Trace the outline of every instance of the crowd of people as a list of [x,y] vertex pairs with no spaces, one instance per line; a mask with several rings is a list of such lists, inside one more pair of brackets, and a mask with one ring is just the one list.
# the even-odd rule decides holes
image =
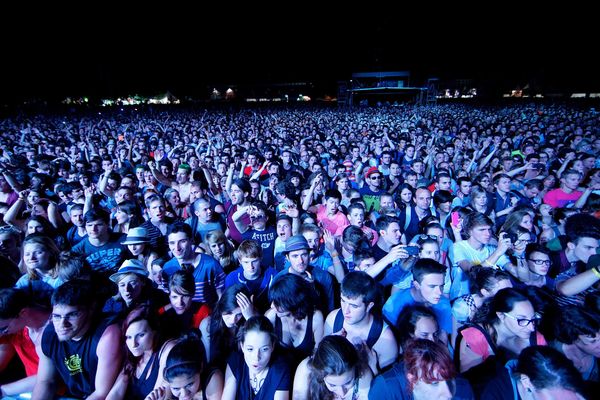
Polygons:
[[600,115],[592,108],[537,104],[479,107],[455,104],[387,109],[277,108],[148,108],[20,115],[0,119],[0,396],[10,398],[29,392],[34,400],[62,397],[85,399],[206,399],[213,400],[280,399],[577,399],[592,398],[600,382],[600,140]]

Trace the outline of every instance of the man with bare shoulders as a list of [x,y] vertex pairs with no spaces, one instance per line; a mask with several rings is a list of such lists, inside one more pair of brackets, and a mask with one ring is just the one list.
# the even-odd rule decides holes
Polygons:
[[373,278],[363,272],[355,271],[346,275],[341,285],[341,308],[333,311],[328,316],[325,323],[325,335],[336,334],[343,335],[356,345],[365,346],[373,352],[376,369],[383,369],[394,362],[398,354],[398,346],[392,331],[380,315],[375,314],[374,310],[381,309],[381,297],[376,283]]

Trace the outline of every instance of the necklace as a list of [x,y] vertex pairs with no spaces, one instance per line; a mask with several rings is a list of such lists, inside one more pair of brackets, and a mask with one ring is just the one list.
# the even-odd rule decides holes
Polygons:
[[[265,380],[268,370],[268,368],[264,368],[266,369],[262,371],[250,379],[250,385],[255,395],[259,392]],[[260,377],[261,375],[265,375],[261,378]]]
[[[351,397],[346,400],[358,400],[358,398],[359,382],[360,378],[358,378],[354,380],[354,383]],[[336,399],[343,400],[347,398],[347,394],[343,397],[341,397],[336,394],[334,394],[334,398]]]

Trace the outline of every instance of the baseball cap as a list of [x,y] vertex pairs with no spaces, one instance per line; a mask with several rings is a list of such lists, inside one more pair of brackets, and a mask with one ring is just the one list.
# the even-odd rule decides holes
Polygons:
[[373,166],[366,171],[365,175],[365,179],[369,178],[370,176],[371,175],[375,173],[380,173],[380,172],[377,167]]

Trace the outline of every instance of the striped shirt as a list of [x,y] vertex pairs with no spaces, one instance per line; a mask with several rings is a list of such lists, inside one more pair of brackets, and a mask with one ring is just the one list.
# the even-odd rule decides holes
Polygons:
[[[195,283],[195,293],[192,299],[194,301],[208,304],[211,308],[215,305],[219,298],[217,291],[222,292],[225,285],[225,274],[220,264],[213,257],[203,254],[199,254],[198,263],[193,266],[193,275]],[[164,264],[163,271],[169,278],[177,271],[181,269],[181,265],[175,257]]]

